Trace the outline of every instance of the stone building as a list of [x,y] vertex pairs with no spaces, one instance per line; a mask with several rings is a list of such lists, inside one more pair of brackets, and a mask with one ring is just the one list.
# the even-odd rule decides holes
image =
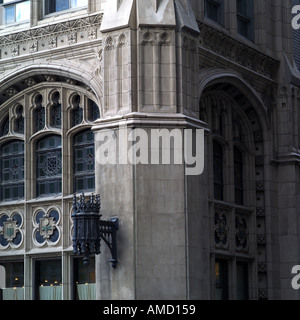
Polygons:
[[[300,79],[293,53],[292,2],[283,0],[32,0],[0,0],[0,12],[0,226],[0,284],[3,299],[281,299],[299,299],[299,291],[292,288],[292,267],[300,264],[299,227],[300,96]],[[124,128],[150,134],[154,128],[184,135],[186,129],[204,131],[204,172],[188,176],[186,162],[133,163],[118,161],[110,163],[99,160],[103,135],[111,133],[120,138]],[[73,194],[83,193],[87,196],[94,192],[101,195],[101,212],[103,220],[118,216],[118,264],[114,270],[109,264],[110,252],[103,242],[101,252],[87,268],[72,252],[73,223],[71,218]],[[173,145],[174,157],[184,152]],[[129,139],[127,147],[138,141]],[[150,152],[150,142],[144,149]],[[189,142],[183,139],[184,148]]]

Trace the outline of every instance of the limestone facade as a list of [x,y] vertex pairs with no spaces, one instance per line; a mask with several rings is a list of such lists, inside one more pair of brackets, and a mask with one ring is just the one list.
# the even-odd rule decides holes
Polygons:
[[[111,269],[109,251],[102,243],[102,254],[96,257],[95,267],[96,299],[293,299],[299,299],[299,292],[291,287],[293,266],[300,264],[298,203],[300,144],[300,79],[293,52],[292,3],[287,1],[255,0],[251,1],[141,0],[88,0],[81,6],[46,14],[46,1],[31,0],[29,20],[7,24],[3,20],[0,29],[0,162],[5,163],[5,148],[18,141],[24,144],[24,192],[12,197],[14,184],[5,195],[5,180],[1,177],[0,228],[0,264],[24,261],[24,299],[38,299],[37,270],[44,259],[61,259],[61,299],[73,299],[75,266],[72,251],[72,194],[79,190],[88,194],[95,192],[101,194],[101,214],[104,219],[119,217],[118,246],[118,264],[116,269]],[[97,162],[97,150],[101,149],[102,135],[113,131],[116,137],[121,137],[123,126],[130,130],[142,129],[149,137],[153,129],[177,130],[183,136],[186,129],[204,129],[204,172],[198,176],[186,175],[186,164],[102,163]],[[77,162],[85,166],[76,151],[88,150],[88,141],[83,148],[78,139],[83,132],[94,132],[93,187],[75,170]],[[50,178],[42,176],[43,164],[42,156],[47,137],[61,137],[49,150],[58,155],[59,171],[52,169]],[[52,237],[41,238],[39,221],[50,216]],[[12,241],[4,237],[4,224],[10,219],[16,222],[16,234]],[[86,177],[92,172],[86,164]],[[3,13],[7,9],[5,3],[0,6]],[[124,141],[129,149],[133,141]]]

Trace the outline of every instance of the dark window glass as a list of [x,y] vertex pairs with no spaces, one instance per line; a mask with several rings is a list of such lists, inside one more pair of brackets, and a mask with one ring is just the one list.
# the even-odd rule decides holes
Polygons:
[[5,144],[1,147],[0,160],[1,171],[0,180],[0,193],[1,201],[24,199],[24,141],[14,141]]
[[218,142],[214,141],[213,148],[213,160],[214,180],[214,198],[218,200],[223,200],[223,152],[222,147]]
[[253,22],[254,16],[254,9],[253,0],[237,0],[236,4],[237,8],[237,27],[238,33],[247,38],[251,40],[253,40],[254,36],[254,26]]
[[35,266],[35,300],[62,300],[62,268],[61,259],[54,259],[52,260],[44,260],[36,261]]
[[50,194],[56,194],[61,193],[62,187],[62,181],[61,177],[62,173],[62,161],[61,140],[60,136],[53,135],[42,139],[38,141],[37,146],[37,196],[42,196]]
[[95,285],[94,287],[95,281],[95,258],[90,258],[90,264],[87,266],[83,264],[83,258],[74,258],[73,261],[73,300],[92,300],[95,296]]
[[5,286],[6,288],[23,287],[24,285],[24,265],[23,261],[21,262],[12,262],[0,263],[5,269]]
[[59,128],[61,127],[61,105],[59,102],[59,100],[60,96],[58,92],[55,92],[52,97],[53,105],[52,103],[51,110],[51,126]]
[[224,0],[206,0],[205,3],[205,15],[210,19],[222,25],[224,25]]
[[48,14],[65,10],[72,8],[75,8],[88,5],[87,4],[87,0],[45,0],[45,14]]
[[236,268],[237,272],[237,300],[248,300],[249,298],[248,278],[248,264],[243,262],[237,262]]
[[89,191],[93,191],[95,187],[95,181],[94,168],[95,164],[94,143],[94,136],[93,131],[89,130],[87,131],[81,132],[74,137],[74,192]]
[[72,102],[73,106],[72,113],[72,125],[75,126],[81,124],[83,120],[83,110],[80,106],[80,97],[81,96],[77,95],[73,97],[73,101]]
[[234,171],[235,191],[235,203],[241,205],[243,205],[243,157],[241,152],[236,148],[234,148]]
[[215,263],[215,277],[216,281],[215,286],[215,299],[218,300],[228,300],[228,262],[225,260],[216,260]]
[[24,118],[22,114],[23,114],[23,106],[21,105],[19,105],[16,110],[16,114],[15,127],[15,131],[18,133],[24,133]]
[[98,105],[93,101],[89,99],[88,100],[88,109],[89,119],[90,121],[94,121],[99,118],[100,118],[100,113]]
[[39,94],[35,99],[35,106],[36,106],[34,111],[35,121],[35,132],[42,130],[45,126],[45,109],[42,105],[42,95]]

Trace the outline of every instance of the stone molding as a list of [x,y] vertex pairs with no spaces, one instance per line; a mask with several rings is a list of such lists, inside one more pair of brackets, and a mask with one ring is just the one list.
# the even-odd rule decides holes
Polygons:
[[99,29],[102,21],[103,14],[92,15],[82,18],[60,22],[60,23],[51,24],[39,27],[35,27],[25,31],[0,36],[0,59],[12,57],[16,57],[20,55],[28,53],[30,54],[55,48],[75,44],[84,41],[89,41],[97,39],[97,29]]
[[200,31],[200,35],[199,39],[200,43],[200,47],[209,50],[231,62],[235,63],[243,67],[259,74],[272,80],[276,79],[278,69],[280,64],[279,60],[273,58],[231,37],[223,32],[198,21]]

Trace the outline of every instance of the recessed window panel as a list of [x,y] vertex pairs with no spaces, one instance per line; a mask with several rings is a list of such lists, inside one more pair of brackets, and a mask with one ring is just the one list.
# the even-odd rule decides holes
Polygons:
[[5,288],[2,288],[2,299],[5,300],[24,300],[24,265],[23,261],[19,261],[15,262],[1,262],[0,265],[4,267],[5,273]]
[[45,0],[45,13],[46,15],[52,13],[58,12],[74,8],[78,8],[80,7],[87,6],[87,0]]
[[62,164],[61,137],[56,135],[44,138],[37,143],[37,196],[43,196],[53,194],[57,194],[61,193],[61,186]]
[[227,300],[228,298],[228,262],[225,260],[216,260],[215,263],[215,299],[218,300]]
[[3,1],[4,7],[4,22],[5,24],[9,24],[17,22],[21,22],[26,21],[30,19],[30,1],[20,1],[16,3],[12,3],[12,1]]
[[238,33],[247,38],[251,40],[253,40],[254,36],[254,26],[253,22],[254,18],[254,7],[253,0],[237,0],[236,4],[237,10],[237,27]]
[[206,0],[205,3],[205,16],[210,19],[220,24],[220,25],[224,25],[224,0]]
[[0,166],[1,170],[0,177],[0,193],[1,201],[10,200],[18,200],[24,197],[24,141],[13,141],[2,146],[0,154]]
[[35,300],[62,300],[62,268],[61,259],[54,259],[52,260],[44,260],[36,261],[35,266]]
[[18,22],[28,20],[30,19],[30,1],[23,1],[25,2],[18,3],[15,5],[16,17],[16,22]]
[[89,191],[93,191],[95,186],[94,171],[95,164],[94,163],[95,159],[94,148],[94,136],[92,131],[88,130],[77,134],[74,138],[74,186],[75,192]]

